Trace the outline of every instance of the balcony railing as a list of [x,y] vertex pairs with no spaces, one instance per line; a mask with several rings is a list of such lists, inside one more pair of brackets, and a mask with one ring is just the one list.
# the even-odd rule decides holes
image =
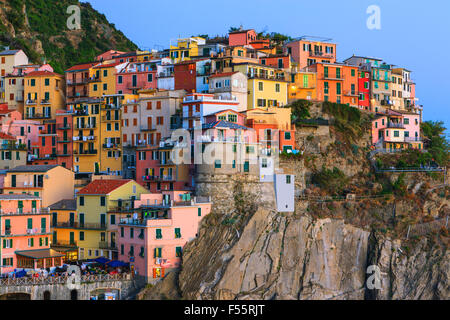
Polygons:
[[115,243],[111,243],[103,241],[102,241],[100,242],[99,243],[99,248],[102,249],[117,250],[117,244]]
[[56,128],[59,130],[69,130],[71,129],[71,125],[69,124],[62,124],[64,125],[60,125]]
[[96,136],[74,136],[73,139],[74,142],[83,142],[94,141],[96,140]]
[[26,114],[26,118],[29,119],[47,119],[51,118],[51,115],[49,114],[42,114],[38,113],[36,114]]
[[422,142],[422,139],[419,137],[405,137],[404,140],[406,142]]
[[141,126],[140,129],[142,131],[153,131],[157,129],[150,126]]
[[401,123],[396,123],[390,122],[388,123],[387,124],[387,128],[398,128],[403,129],[405,128],[403,124]]
[[60,228],[69,228],[87,230],[106,230],[106,224],[96,223],[86,223],[88,222],[82,223],[74,221],[72,222],[68,221],[70,222],[57,222],[55,226],[53,223],[53,227]]
[[247,75],[249,79],[262,79],[275,80],[284,81],[285,79],[284,75],[272,75],[257,73],[248,73],[248,75]]
[[33,208],[30,210],[24,210],[19,208],[15,211],[9,211],[5,209],[0,209],[0,216],[8,216],[27,215],[34,215],[49,214],[50,212],[49,208]]
[[310,58],[311,57],[319,57],[327,59],[331,59],[334,58],[334,54],[321,52],[322,51],[309,51]]
[[120,148],[120,144],[114,143],[105,143],[107,144],[103,144],[103,148],[106,149],[116,149]]
[[348,91],[344,91],[344,95],[347,96],[359,96],[359,95],[356,91],[346,90]]
[[26,101],[26,105],[32,105],[37,104],[37,100],[33,99],[27,99]]
[[66,81],[67,85],[74,85],[85,84],[89,82],[89,78],[81,78],[83,79],[68,80]]
[[73,153],[75,155],[96,155],[98,154],[98,150],[93,149],[91,150],[82,150],[84,151],[74,150]]
[[51,245],[51,247],[62,248],[77,248],[78,246],[77,240],[76,242],[75,240],[73,241],[57,240],[56,242],[52,242]]
[[319,80],[328,80],[343,81],[345,79],[344,75],[341,74],[338,78],[337,75],[333,76],[329,74],[327,75],[324,74],[322,78]]
[[76,125],[76,129],[92,129],[96,128],[97,124],[78,124],[80,125]]
[[175,177],[171,175],[153,176],[149,176],[149,175],[147,176],[143,176],[143,181],[174,181],[175,179]]
[[50,100],[46,99],[42,99],[41,102],[41,104],[50,104]]
[[88,81],[89,82],[99,82],[101,81],[100,77],[93,76],[89,78]]

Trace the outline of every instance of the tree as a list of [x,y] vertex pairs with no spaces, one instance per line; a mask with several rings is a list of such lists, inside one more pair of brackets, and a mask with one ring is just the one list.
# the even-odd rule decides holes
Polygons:
[[241,28],[235,27],[230,27],[228,31],[229,33],[234,32],[239,30]]
[[445,166],[447,165],[450,159],[449,156],[450,146],[448,142],[445,137],[445,129],[443,121],[426,121],[421,124],[422,137],[424,138],[424,146],[432,156],[434,161],[440,165]]

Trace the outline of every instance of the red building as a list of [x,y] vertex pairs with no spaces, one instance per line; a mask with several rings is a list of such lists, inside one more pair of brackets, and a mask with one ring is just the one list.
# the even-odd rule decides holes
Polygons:
[[266,57],[263,57],[259,58],[260,64],[269,66],[281,69],[290,69],[291,67],[291,59],[289,54],[279,54],[275,55],[270,55]]
[[73,168],[73,139],[72,114],[64,110],[56,110],[56,122],[57,144],[57,163],[69,170]]
[[185,61],[174,65],[175,90],[186,90],[187,93],[191,93],[196,91],[196,62],[192,60]]
[[32,153],[29,158],[32,165],[53,165],[57,164],[57,143],[56,124],[55,120],[50,120],[43,123],[44,129],[39,132],[38,137],[37,143],[31,145]]
[[243,30],[242,29],[235,31],[229,33],[229,46],[239,46],[248,45],[252,43],[250,42],[257,40],[257,35],[254,29]]
[[370,100],[370,71],[366,70],[365,67],[360,67],[359,70],[358,80],[359,102],[358,104],[359,108],[364,110],[371,111]]

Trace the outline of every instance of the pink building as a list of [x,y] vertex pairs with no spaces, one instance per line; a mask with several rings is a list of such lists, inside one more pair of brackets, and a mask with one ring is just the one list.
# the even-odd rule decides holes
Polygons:
[[118,243],[119,253],[119,260],[130,263],[135,269],[139,275],[145,277],[147,282],[152,282],[163,277],[169,271],[180,267],[182,249],[186,243],[196,237],[200,221],[211,211],[211,204],[210,199],[194,197],[187,191],[164,191],[157,194],[143,194],[140,199],[135,201],[136,212],[133,218],[121,219],[119,226],[119,239]]
[[31,151],[31,146],[37,144],[40,131],[44,129],[44,125],[40,124],[40,121],[29,120],[16,120],[2,125],[1,130],[4,133],[14,136],[20,144],[26,144],[27,148]]
[[1,240],[0,253],[0,274],[10,273],[16,269],[37,269],[61,266],[63,262],[62,259],[63,255],[56,252],[50,248],[50,214],[48,208],[41,208],[41,198],[25,194],[2,194],[0,197],[0,236]]
[[372,143],[377,146],[387,149],[406,149],[408,148],[423,149],[423,142],[420,136],[420,114],[397,110],[395,111],[387,109],[385,113],[378,113],[372,123]]
[[157,66],[155,62],[147,61],[145,62],[132,62],[127,64],[120,72],[116,74],[116,90],[118,94],[137,94],[137,91],[143,89],[157,89],[157,80],[156,76],[157,72]]

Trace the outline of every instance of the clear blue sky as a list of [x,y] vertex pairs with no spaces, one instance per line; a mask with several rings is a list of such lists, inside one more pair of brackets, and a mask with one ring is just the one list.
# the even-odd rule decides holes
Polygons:
[[[341,61],[353,54],[371,56],[381,58],[389,63],[404,67],[413,71],[412,77],[416,84],[416,95],[424,106],[424,120],[442,120],[450,130],[450,65],[448,61],[450,57],[450,0],[425,1],[421,0],[339,0],[304,1],[300,0],[229,0],[224,2],[207,0],[185,1],[174,0],[168,1],[136,0],[119,1],[101,0],[88,0],[94,8],[103,14],[142,49],[151,49],[159,46],[168,47],[170,39],[200,34],[225,35],[230,27],[242,25],[246,28],[253,28],[257,31],[279,32],[295,37],[305,35],[329,37],[338,43],[338,60]],[[367,17],[366,10],[369,5],[378,5],[381,10],[381,30],[369,30],[366,26]]]

